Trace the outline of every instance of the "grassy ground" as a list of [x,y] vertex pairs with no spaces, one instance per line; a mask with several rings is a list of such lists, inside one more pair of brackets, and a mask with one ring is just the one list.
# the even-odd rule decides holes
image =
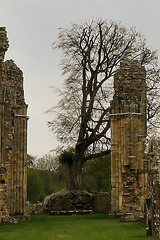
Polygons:
[[146,237],[145,232],[145,226],[140,223],[122,223],[117,219],[109,219],[106,214],[81,215],[65,216],[57,216],[45,215],[33,215],[31,221],[26,223],[10,224],[0,224],[0,240],[152,240],[157,238],[150,237]]

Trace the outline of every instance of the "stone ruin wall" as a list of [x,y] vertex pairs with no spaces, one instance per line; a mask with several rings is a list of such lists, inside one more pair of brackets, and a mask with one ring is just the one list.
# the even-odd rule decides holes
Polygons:
[[115,93],[112,104],[112,113],[110,114],[111,124],[111,183],[112,187],[111,198],[111,216],[119,215],[123,221],[132,221],[139,220],[141,216],[147,225],[146,231],[147,235],[160,238],[160,139],[152,139],[149,143],[149,152],[144,156],[145,151],[146,129],[146,94],[145,69],[136,61],[131,61],[126,59],[121,65],[120,68],[115,75],[114,81]]
[[150,143],[149,144],[149,151],[147,157],[148,157],[147,162],[148,160],[148,192],[145,204],[145,219],[147,226],[147,235],[156,237],[160,238],[160,139],[152,139]]
[[115,75],[114,80],[114,86],[115,92],[112,104],[112,111],[110,115],[111,123],[111,184],[112,188],[111,195],[111,215],[116,215],[123,216],[123,220],[135,220],[143,216],[144,208],[144,202],[146,194],[147,180],[147,176],[143,170],[143,165],[145,145],[146,133],[146,74],[145,70],[138,61],[133,61],[126,59],[121,63],[120,68]]
[[7,38],[5,28],[1,27],[0,30],[0,221],[9,221],[11,218],[11,216],[19,215],[23,215],[26,213],[27,187],[27,179],[26,181],[27,168],[27,106],[24,99],[23,80],[23,74],[21,70],[17,67],[13,60],[9,60],[4,62],[5,53],[9,47]]
[[[160,141],[156,141],[152,142],[149,153],[149,157],[145,163],[149,164],[147,172],[144,168],[144,144],[146,137],[146,95],[145,70],[137,61],[133,61],[126,59],[121,65],[115,76],[114,83],[115,93],[112,105],[112,113],[110,114],[112,139],[111,142],[111,182],[112,186],[111,201],[111,215],[119,215],[130,220],[134,220],[138,217],[142,216],[144,212],[144,202],[146,197],[145,212],[145,218],[148,226],[147,230],[147,234],[160,238],[160,148]],[[5,221],[10,221],[11,216],[19,215],[25,215],[26,211],[27,189],[26,171],[27,153],[27,106],[24,99],[23,80],[23,73],[16,65],[13,60],[4,61],[4,57],[9,45],[7,40],[5,28],[0,27],[0,222]],[[146,199],[147,187],[147,173],[148,171],[148,194]]]

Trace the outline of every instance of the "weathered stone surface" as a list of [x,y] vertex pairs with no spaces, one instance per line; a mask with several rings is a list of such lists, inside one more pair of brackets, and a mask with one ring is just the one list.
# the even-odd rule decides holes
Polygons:
[[53,215],[84,215],[93,214],[93,210],[64,210],[62,211],[51,211],[50,214]]
[[94,203],[94,207],[93,208],[94,212],[102,212],[109,213],[111,209],[111,198],[110,193],[106,193],[108,192],[104,193],[95,193]]
[[44,200],[44,203],[48,212],[60,211],[73,210],[92,210],[94,205],[94,195],[84,191],[76,191],[70,192],[63,190],[63,191],[56,193],[46,197]]
[[146,74],[145,69],[141,66],[139,62],[126,59],[123,63],[122,61],[120,68],[115,75],[114,80],[115,93],[112,104],[112,111],[110,115],[111,123],[111,183],[112,187],[111,198],[111,214],[116,215],[123,216],[123,219],[127,220],[128,216],[134,215],[133,219],[139,217],[143,217],[144,205],[144,201],[146,194],[146,176],[143,170],[144,151],[145,147],[144,143],[146,138],[146,80],[145,82]]
[[46,212],[46,205],[42,202],[38,202],[34,204],[29,204],[31,203],[27,202],[27,212],[30,214],[40,214]]
[[160,238],[160,140],[156,139],[153,139],[150,143],[149,151],[148,156],[148,160],[149,164],[148,169],[148,192],[145,204],[145,218],[147,226],[147,235],[156,237]]
[[23,74],[21,70],[17,67],[13,60],[9,60],[4,63],[4,58],[5,52],[9,46],[6,34],[5,28],[0,28],[0,216],[0,222],[5,219],[7,221],[8,216],[19,215],[17,214],[23,215],[26,211],[26,196],[27,198],[26,189],[27,191],[26,182],[26,175],[27,149],[27,106],[24,99],[23,80]]
[[[27,212],[30,214],[39,214],[43,213],[47,211],[54,215],[62,215],[83,214],[91,214],[94,212],[102,212],[109,213],[110,211],[110,194],[108,193],[101,193],[89,194],[85,192],[78,194],[78,199],[76,195],[77,202],[75,205],[75,195],[62,191],[62,192],[57,193],[46,197],[43,202],[38,202],[35,204],[31,204],[27,201]],[[84,196],[81,195],[86,195],[84,200]],[[69,196],[71,198],[68,200]],[[88,208],[89,209],[84,209],[84,208]],[[49,204],[49,209],[48,207]]]

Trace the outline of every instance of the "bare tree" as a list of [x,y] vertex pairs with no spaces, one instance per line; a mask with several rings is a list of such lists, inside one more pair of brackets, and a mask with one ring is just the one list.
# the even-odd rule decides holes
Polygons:
[[[56,107],[52,109],[56,115],[53,121],[48,122],[49,127],[56,134],[59,141],[66,145],[74,146],[74,153],[69,161],[70,177],[67,186],[68,190],[77,190],[82,189],[81,180],[81,174],[84,163],[90,159],[108,154],[110,147],[110,139],[108,134],[110,127],[109,115],[110,109],[110,101],[112,97],[113,89],[113,77],[121,61],[127,58],[137,60],[146,67],[147,73],[147,81],[150,82],[150,88],[155,91],[154,84],[157,86],[159,79],[159,71],[157,65],[157,59],[156,52],[151,50],[146,46],[146,42],[143,36],[137,32],[134,28],[127,29],[119,23],[113,21],[109,22],[101,20],[97,20],[80,24],[72,24],[71,29],[60,29],[58,40],[54,44],[55,48],[61,49],[64,57],[62,61],[62,65],[63,73],[66,77],[63,90],[59,90],[60,100]],[[148,105],[151,104],[148,113],[148,118],[152,119],[152,113],[155,117],[156,111],[154,108],[159,112],[159,106],[151,103],[149,99]],[[153,84],[149,81],[154,79]]]
[[149,67],[151,68],[146,67],[147,71],[147,112],[147,126],[149,140],[155,137],[157,135],[159,135],[160,123],[160,86],[159,69],[154,65],[153,65]]
[[57,157],[56,155],[55,157],[55,152],[50,152],[46,154],[40,158],[35,157],[28,155],[29,168],[30,167],[36,169],[41,170],[56,171],[59,166],[59,161]]

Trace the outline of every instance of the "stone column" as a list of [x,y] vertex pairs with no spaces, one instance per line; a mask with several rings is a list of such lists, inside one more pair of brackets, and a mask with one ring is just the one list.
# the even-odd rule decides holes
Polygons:
[[3,135],[4,121],[4,98],[5,94],[4,81],[5,75],[3,66],[4,64],[4,59],[5,53],[7,50],[9,46],[7,36],[6,31],[4,27],[0,27],[0,222],[4,220],[4,219],[8,217],[8,210],[7,203],[8,199],[7,188],[7,177],[5,161],[3,154],[3,148],[2,141]]
[[152,139],[150,142],[149,146],[148,159],[149,164],[148,177],[148,192],[145,204],[145,218],[147,226],[146,230],[147,234],[147,235],[156,237],[160,238],[160,139]]
[[3,149],[5,149],[4,155],[7,156],[6,159],[8,162],[8,166],[7,170],[8,176],[8,195],[9,197],[8,202],[8,206],[10,215],[22,215],[26,213],[26,209],[27,191],[26,192],[27,186],[27,151],[27,106],[24,99],[23,82],[23,76],[22,72],[16,65],[13,60],[5,61],[6,83],[6,101],[4,119],[6,126],[3,131],[5,135],[5,141],[3,141]]
[[[24,99],[23,80],[23,74],[21,70],[17,67],[13,60],[9,60],[4,63],[4,58],[5,52],[8,47],[8,43],[5,28],[0,27],[0,222],[5,212],[10,215],[22,215],[26,213],[25,205],[27,198],[27,178],[26,178],[27,160],[27,106]],[[2,174],[2,169],[6,170]]]
[[146,73],[144,68],[137,61],[133,61],[126,59],[121,63],[120,68],[115,75],[114,80],[114,86],[115,92],[112,104],[112,113],[110,114],[111,124],[111,183],[112,187],[111,198],[111,213],[116,215],[125,216],[124,219],[134,220],[143,215],[144,207],[144,201],[146,193],[146,188],[145,175],[143,171],[143,164],[146,134]]

